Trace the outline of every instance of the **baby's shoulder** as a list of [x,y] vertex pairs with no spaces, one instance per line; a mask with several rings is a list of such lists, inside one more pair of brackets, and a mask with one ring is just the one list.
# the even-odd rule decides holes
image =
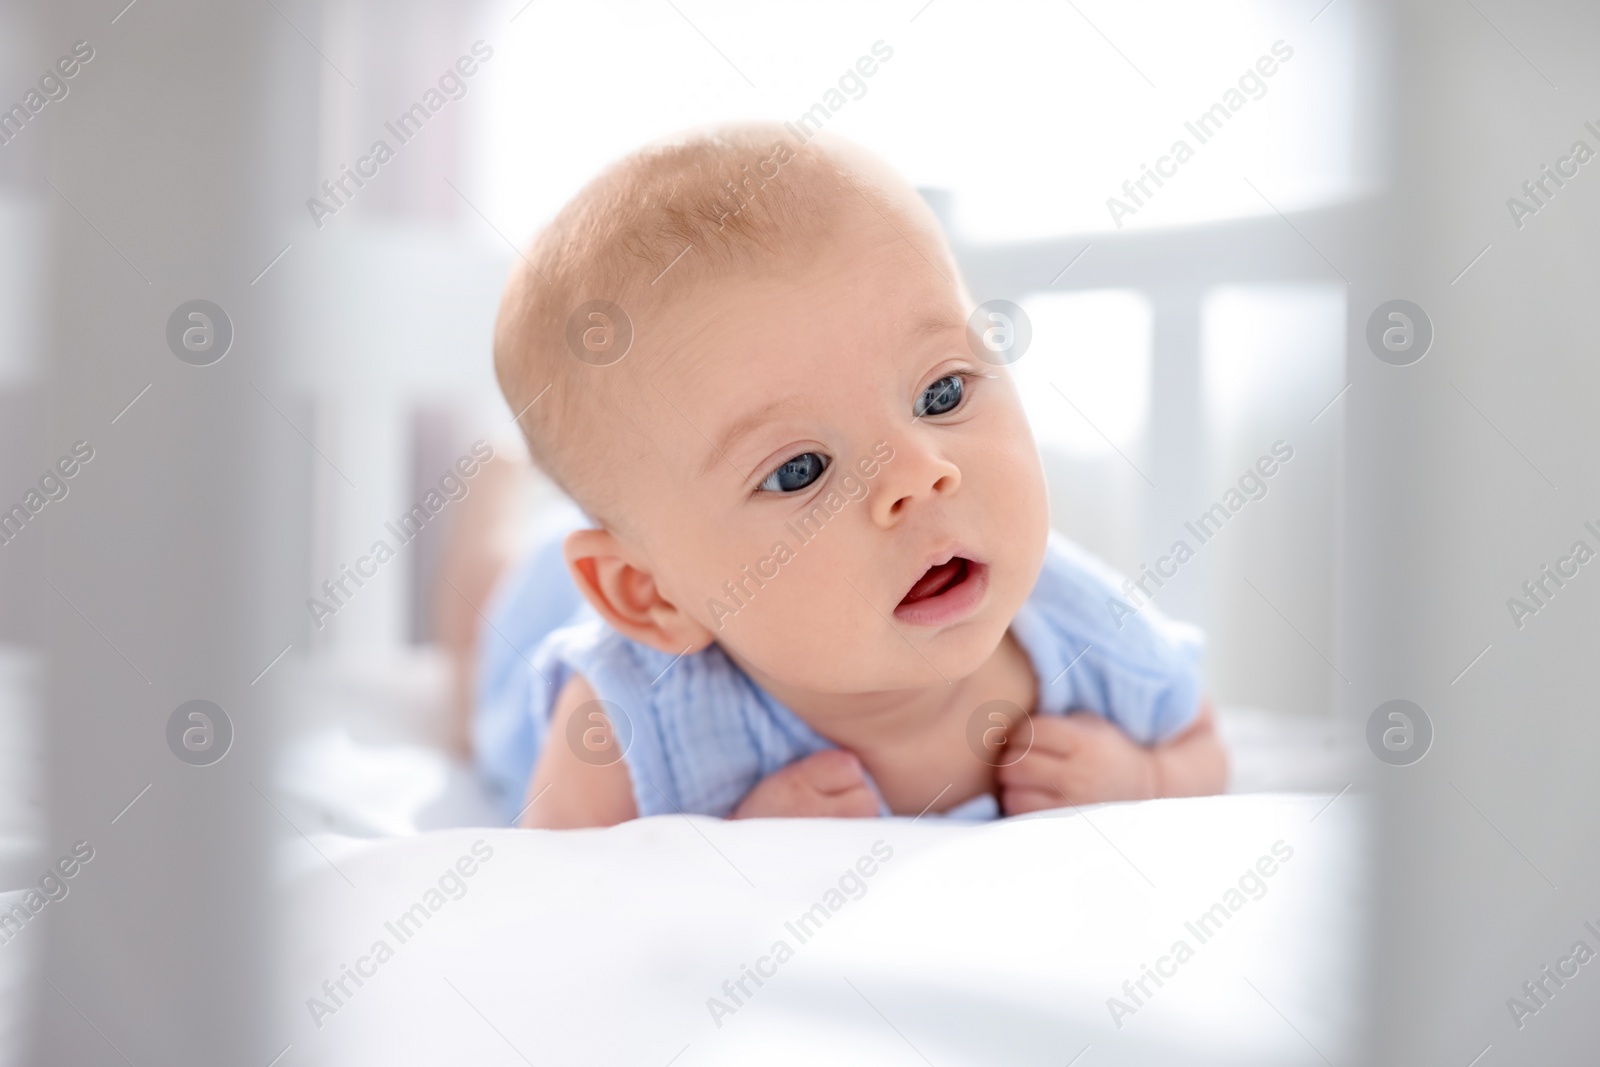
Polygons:
[[1035,595],[1079,591],[1098,596],[1117,592],[1124,578],[1100,558],[1053,529],[1049,536],[1038,582],[1035,587]]
[[1070,710],[1090,710],[1105,716],[1141,743],[1152,743],[1172,735],[1192,721],[1198,707],[1204,638],[1197,627],[1168,618],[1147,600],[1129,600],[1125,579],[1095,556],[1061,536],[1053,534],[1037,584],[1011,624],[1011,632],[1030,657],[1039,685],[1037,712],[1060,715]]
[[1176,651],[1185,659],[1204,642],[1199,629],[1168,617],[1153,604],[1151,599],[1129,591],[1133,584],[1094,554],[1052,530],[1038,580],[1020,614],[1031,629],[1049,631],[1134,660],[1165,660]]
[[566,676],[581,675],[601,699],[625,703],[629,710],[654,718],[672,718],[694,707],[703,719],[706,705],[726,710],[733,720],[748,718],[759,701],[757,687],[715,642],[698,651],[671,654],[630,640],[590,610],[546,637],[534,654],[531,665],[558,691]]

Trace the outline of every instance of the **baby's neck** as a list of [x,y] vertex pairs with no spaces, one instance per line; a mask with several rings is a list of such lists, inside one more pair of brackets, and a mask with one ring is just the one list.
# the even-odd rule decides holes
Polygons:
[[996,755],[980,759],[981,740],[975,750],[972,737],[981,738],[988,717],[975,732],[968,728],[981,705],[1002,700],[1028,715],[1033,711],[1039,687],[1029,658],[1008,631],[989,659],[972,674],[947,684],[939,683],[923,688],[845,695],[812,692],[756,679],[774,696],[820,734],[861,758],[894,814],[916,814],[925,808],[941,812],[994,788]]

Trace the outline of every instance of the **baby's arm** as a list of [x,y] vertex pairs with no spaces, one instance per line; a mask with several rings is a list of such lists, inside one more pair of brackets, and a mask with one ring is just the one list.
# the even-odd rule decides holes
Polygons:
[[1228,775],[1226,752],[1215,730],[1213,710],[1209,700],[1202,699],[1199,716],[1187,729],[1150,750],[1156,757],[1159,774],[1158,796],[1165,797],[1199,796],[1220,793],[1226,788]]
[[569,718],[583,705],[595,699],[595,693],[582,677],[574,674],[558,696],[543,749],[529,785],[528,806],[521,819],[522,827],[559,829],[612,826],[638,816],[627,765],[615,751],[616,740],[604,713],[593,707],[584,710],[585,716],[598,717],[587,730],[604,730],[616,759],[601,766],[581,758],[567,743]]
[[1202,795],[1220,792],[1226,784],[1226,755],[1215,732],[1210,702],[1203,702],[1197,719],[1181,733],[1151,748],[1139,745],[1115,725],[1094,713],[1078,712],[1062,716],[1032,716],[1033,743],[1024,756],[998,770],[1002,810],[1009,815],[1057,807],[1107,801]]
[[[627,764],[619,758],[599,766],[581,758],[566,741],[570,717],[596,696],[584,678],[574,675],[557,698],[545,744],[527,793],[529,805],[520,824],[525,827],[558,829],[611,826],[638,817]],[[758,782],[739,804],[732,817],[868,817],[878,815],[878,799],[867,784],[859,758],[842,750],[824,750],[788,765]],[[587,718],[599,717],[586,730],[603,730],[611,747],[617,743],[603,712],[591,707],[582,711]],[[596,750],[605,755],[608,746]]]

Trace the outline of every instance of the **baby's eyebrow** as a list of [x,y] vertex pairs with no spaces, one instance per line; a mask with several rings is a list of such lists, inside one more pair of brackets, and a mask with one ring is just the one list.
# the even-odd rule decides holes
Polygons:
[[[737,419],[723,430],[712,442],[712,453],[708,455],[701,471],[702,476],[709,472],[719,459],[726,459],[726,454],[740,438],[761,427],[778,411],[791,405],[792,399],[781,398],[769,402]],[[754,471],[745,477],[754,477]]]
[[947,333],[964,331],[965,323],[939,315],[934,315],[917,319],[910,324],[910,331],[913,339],[920,339],[936,336]]

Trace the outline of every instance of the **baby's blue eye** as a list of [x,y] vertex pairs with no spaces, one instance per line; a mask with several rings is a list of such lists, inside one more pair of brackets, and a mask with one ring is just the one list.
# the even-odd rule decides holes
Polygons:
[[947,414],[961,404],[965,383],[960,375],[949,375],[931,384],[923,393],[917,402],[915,409],[916,417]]
[[828,459],[818,453],[808,452],[791,458],[768,475],[760,484],[759,489],[764,491],[786,493],[796,492],[809,486],[819,478],[828,466]]

